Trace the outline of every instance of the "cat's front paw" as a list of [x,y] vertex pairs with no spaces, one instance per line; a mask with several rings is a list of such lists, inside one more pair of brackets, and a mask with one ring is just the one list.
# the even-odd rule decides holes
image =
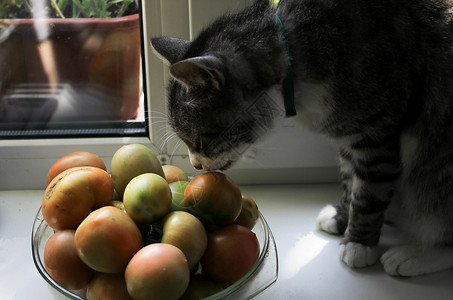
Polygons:
[[381,257],[381,262],[383,266],[385,271],[390,275],[395,276],[411,276],[418,275],[414,268],[415,266],[414,261],[416,254],[413,247],[407,246],[400,246],[391,248],[384,253]]
[[340,260],[348,266],[352,268],[361,268],[365,267],[370,266],[376,263],[379,257],[379,252],[377,247],[366,246],[362,244],[353,242],[349,242],[340,245],[340,250],[339,252]]
[[381,262],[385,270],[389,275],[409,277],[432,273],[453,268],[453,247],[423,248],[412,245],[405,245],[403,246],[393,247],[386,251],[381,257]]
[[317,220],[317,227],[321,230],[331,234],[340,234],[340,231],[338,227],[337,221],[335,217],[337,216],[337,211],[335,207],[331,205],[327,205],[322,209],[318,215]]

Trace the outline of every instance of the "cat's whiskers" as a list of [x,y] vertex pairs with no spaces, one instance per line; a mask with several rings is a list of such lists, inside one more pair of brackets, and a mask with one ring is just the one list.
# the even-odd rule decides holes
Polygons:
[[161,115],[159,116],[167,119],[167,117],[168,117],[166,113],[160,111],[154,110],[150,110],[148,111],[149,110],[145,111],[145,113],[149,113],[147,112],[151,113],[152,117],[157,117],[154,115]]
[[172,161],[172,159],[177,151],[184,143],[181,139],[178,139],[178,140],[174,146],[170,156],[170,161]]
[[171,141],[177,139],[178,137],[175,131],[167,131],[159,140],[157,143],[158,146],[159,144],[159,149],[161,153],[166,152],[165,150],[164,152],[164,147],[168,145]]

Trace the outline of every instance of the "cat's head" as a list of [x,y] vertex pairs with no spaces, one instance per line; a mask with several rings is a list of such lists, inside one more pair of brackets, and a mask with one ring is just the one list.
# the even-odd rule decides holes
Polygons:
[[274,113],[271,99],[254,83],[251,68],[247,68],[247,62],[239,63],[226,53],[217,52],[205,53],[193,42],[169,37],[158,37],[151,40],[152,46],[157,55],[169,65],[171,77],[168,89],[168,115],[170,124],[176,133],[188,146],[191,163],[195,168],[207,170],[226,170],[242,156],[249,146],[254,143],[271,127]]

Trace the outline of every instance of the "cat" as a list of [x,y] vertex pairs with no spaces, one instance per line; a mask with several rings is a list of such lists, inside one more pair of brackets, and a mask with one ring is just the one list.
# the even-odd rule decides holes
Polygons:
[[[225,14],[208,26],[192,41],[163,36],[151,38],[152,49],[169,65],[171,76],[168,89],[169,122],[177,134],[187,144],[191,162],[195,168],[207,170],[224,170],[230,168],[248,146],[262,139],[282,113],[267,96],[272,93],[287,93],[287,87],[282,87],[285,80],[293,81],[296,113],[295,119],[304,127],[329,137],[338,144],[341,181],[343,193],[338,204],[324,207],[317,218],[318,229],[344,237],[340,245],[340,260],[349,267],[358,268],[372,265],[380,260],[386,273],[395,276],[416,276],[453,268],[453,0],[370,0],[366,1],[338,0],[281,0],[276,7],[265,0],[258,0],[244,10]],[[398,209],[398,226],[412,235],[411,244],[390,248],[382,254],[378,246],[381,230],[390,204]],[[282,95],[277,101],[285,101]]]

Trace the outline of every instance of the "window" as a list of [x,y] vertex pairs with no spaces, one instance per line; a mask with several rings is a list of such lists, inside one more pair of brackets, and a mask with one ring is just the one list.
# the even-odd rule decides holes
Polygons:
[[43,1],[16,1],[6,0],[7,6],[4,13],[8,17],[0,20],[1,31],[0,52],[0,138],[6,139],[23,138],[45,138],[111,136],[147,136],[147,129],[144,112],[146,108],[142,86],[141,23],[138,4],[130,0],[118,1],[102,1],[106,6],[86,8],[84,0],[75,2],[83,6],[70,5],[71,1],[56,1],[56,7],[52,5],[45,6]]
[[[186,147],[176,140],[165,142],[169,130],[165,124],[166,106],[166,85],[168,78],[168,68],[152,52],[149,41],[150,36],[165,35],[188,39],[192,38],[214,18],[226,10],[244,8],[251,0],[145,0],[135,2],[139,11],[139,35],[140,67],[138,85],[139,96],[126,103],[133,108],[122,109],[121,95],[121,79],[107,87],[98,81],[94,84],[84,84],[74,81],[55,80],[54,73],[49,72],[46,82],[38,81],[34,78],[20,81],[14,85],[7,84],[2,74],[6,65],[21,69],[37,63],[40,59],[30,60],[28,54],[4,48],[5,27],[0,13],[0,98],[0,117],[10,105],[18,106],[7,112],[8,118],[0,122],[0,189],[41,189],[45,187],[45,176],[52,163],[62,156],[73,151],[82,150],[90,151],[100,156],[108,166],[115,151],[125,143],[144,143],[161,157],[162,161],[180,166],[188,172],[195,173],[188,160]],[[277,126],[276,132],[260,145],[253,149],[228,173],[239,183],[264,183],[315,182],[336,180],[337,174],[336,148],[322,137],[299,131],[289,118]],[[44,44],[40,45],[43,52],[47,46],[53,49],[55,56],[63,54],[62,50]],[[70,61],[56,69],[65,69],[78,64],[74,61]],[[91,43],[84,43],[90,48],[99,43],[99,38],[93,38]],[[56,67],[46,62],[41,69],[41,74],[45,73],[44,69]],[[62,113],[69,103],[76,103],[77,109],[71,108]],[[57,109],[61,119],[54,116]],[[36,109],[40,114],[29,113]],[[13,112],[18,112],[19,118],[15,117]],[[30,35],[27,39],[37,39]],[[55,102],[63,107],[55,107]],[[119,42],[115,38],[111,43]],[[6,27],[8,32],[13,27]]]

